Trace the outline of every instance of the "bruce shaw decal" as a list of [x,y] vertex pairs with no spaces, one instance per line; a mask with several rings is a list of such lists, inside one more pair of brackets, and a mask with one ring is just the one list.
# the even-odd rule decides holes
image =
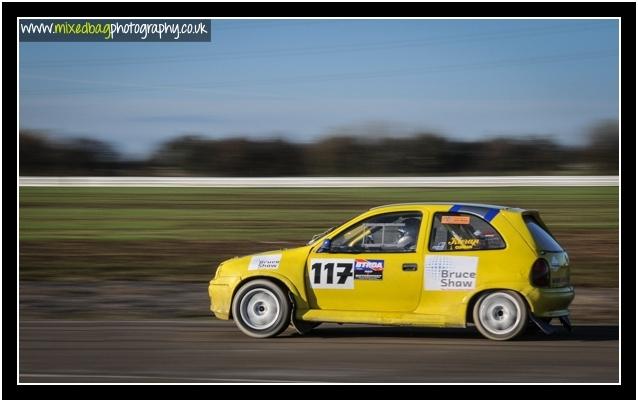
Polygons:
[[460,256],[427,255],[425,259],[425,275],[424,282],[425,290],[470,290],[475,288],[476,284],[478,257]]
[[253,256],[250,261],[248,269],[250,270],[269,269],[278,269],[280,262],[281,258],[281,254],[273,254],[271,255],[261,255]]

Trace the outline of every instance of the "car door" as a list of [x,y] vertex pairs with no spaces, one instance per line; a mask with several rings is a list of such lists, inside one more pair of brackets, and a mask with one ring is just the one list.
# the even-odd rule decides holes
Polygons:
[[412,312],[418,304],[422,289],[424,236],[425,211],[420,210],[381,213],[365,217],[330,238],[330,248],[323,250],[321,246],[316,246],[309,255],[306,267],[306,282],[311,308],[316,309],[348,311],[377,311]]

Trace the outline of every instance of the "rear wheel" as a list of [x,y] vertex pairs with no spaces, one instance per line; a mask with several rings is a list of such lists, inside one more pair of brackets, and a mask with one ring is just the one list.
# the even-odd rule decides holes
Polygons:
[[232,307],[233,319],[240,330],[251,337],[260,338],[264,338],[276,336],[285,330],[288,326],[290,322],[290,314],[291,308],[290,303],[283,290],[271,281],[261,279],[257,279],[244,284],[237,292],[233,300]]
[[511,291],[494,291],[483,295],[477,302],[474,307],[473,314],[474,323],[481,334],[489,339],[496,340],[508,340],[514,338],[522,333],[527,325],[528,317],[528,313],[526,303],[519,294]]

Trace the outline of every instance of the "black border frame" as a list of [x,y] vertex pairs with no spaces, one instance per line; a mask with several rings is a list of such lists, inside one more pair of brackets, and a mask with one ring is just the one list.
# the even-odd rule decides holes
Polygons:
[[[10,250],[5,255],[3,321],[6,329],[3,333],[3,399],[216,399],[328,399],[332,398],[377,399],[554,399],[635,399],[635,325],[635,258],[634,254],[635,234],[635,140],[636,2],[553,3],[359,3],[139,3],[135,5],[124,3],[35,3],[3,3],[4,93],[4,132],[5,168],[11,163],[13,171],[13,151],[17,141],[17,123],[13,116],[13,84],[17,73],[16,29],[16,17],[39,17],[62,16],[74,17],[93,16],[123,17],[132,15],[184,17],[200,15],[258,17],[306,16],[379,17],[621,17],[621,131],[621,144],[629,148],[621,160],[620,169],[622,177],[621,199],[625,206],[621,235],[626,245],[622,275],[624,286],[621,298],[623,321],[620,328],[623,340],[621,385],[486,385],[482,386],[400,385],[305,386],[301,385],[248,386],[202,385],[165,386],[159,385],[122,386],[108,385],[81,386],[61,385],[16,385],[17,369],[12,351],[17,343],[12,329],[17,321],[15,274]],[[8,222],[14,206],[6,202],[3,211]]]

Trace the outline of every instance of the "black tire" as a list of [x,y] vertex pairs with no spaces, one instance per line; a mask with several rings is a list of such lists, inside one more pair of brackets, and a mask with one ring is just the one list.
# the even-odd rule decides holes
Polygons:
[[291,307],[290,302],[285,293],[279,286],[268,280],[261,279],[257,279],[244,284],[236,293],[232,303],[232,313],[235,323],[242,332],[249,336],[257,338],[264,338],[276,336],[285,330],[290,324],[290,319]]
[[487,338],[493,340],[509,340],[518,336],[524,332],[528,322],[528,311],[526,301],[517,293],[512,291],[502,290],[489,292],[481,296],[474,306],[473,315],[474,323],[480,333]]

